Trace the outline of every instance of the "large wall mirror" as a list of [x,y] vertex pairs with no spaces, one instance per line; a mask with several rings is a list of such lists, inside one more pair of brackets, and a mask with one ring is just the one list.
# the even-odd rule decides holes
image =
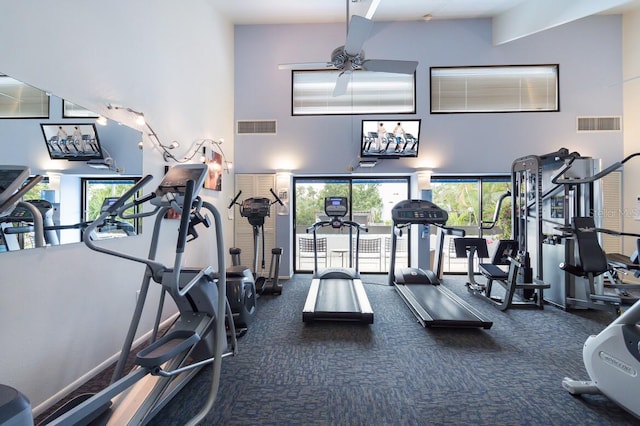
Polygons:
[[[40,175],[44,178],[26,194],[22,201],[35,205],[42,214],[45,226],[57,228],[53,233],[45,231],[45,245],[76,243],[82,241],[83,223],[94,219],[99,215],[101,207],[130,188],[142,174],[142,151],[139,146],[142,139],[142,132],[110,120],[98,119],[97,115],[79,106],[35,88],[0,73],[0,146],[2,150],[0,165],[13,165],[28,166],[32,175]],[[10,212],[3,212],[0,218],[0,252],[22,250],[37,246],[29,221],[34,219],[18,205]],[[110,238],[137,235],[141,230],[139,222],[114,219],[114,223],[100,227],[104,231],[91,238]]]

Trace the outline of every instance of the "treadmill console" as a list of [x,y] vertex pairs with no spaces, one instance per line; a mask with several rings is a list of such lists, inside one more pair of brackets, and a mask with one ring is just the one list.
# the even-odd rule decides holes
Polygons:
[[422,200],[406,200],[398,203],[392,208],[392,219],[394,223],[413,224],[428,224],[445,225],[448,219],[448,213],[430,201]]
[[119,198],[120,197],[106,197],[103,201],[102,205],[101,206],[100,213],[103,213],[109,209]]
[[330,217],[335,218],[339,217],[343,217],[347,214],[348,210],[348,206],[347,197],[325,197],[325,213]]

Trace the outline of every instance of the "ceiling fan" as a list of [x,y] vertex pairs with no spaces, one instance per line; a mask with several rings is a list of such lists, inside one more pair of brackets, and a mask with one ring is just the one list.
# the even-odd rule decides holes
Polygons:
[[[280,64],[279,69],[305,70],[303,69],[317,70],[325,69],[342,71],[339,75],[332,96],[339,96],[345,94],[350,80],[350,75],[353,70],[361,70],[377,72],[408,74],[413,74],[419,62],[413,61],[371,59],[365,59],[365,55],[362,49],[364,44],[369,37],[374,21],[358,15],[353,15],[347,29],[347,38],[345,44],[334,49],[328,62],[296,63]],[[347,17],[349,14],[349,0],[347,0]]]

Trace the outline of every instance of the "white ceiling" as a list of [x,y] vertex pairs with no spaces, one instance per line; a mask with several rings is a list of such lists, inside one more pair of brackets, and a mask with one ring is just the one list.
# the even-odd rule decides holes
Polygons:
[[[364,16],[372,0],[208,0],[235,24],[266,24],[346,22],[346,8],[348,3],[351,12]],[[520,7],[533,7],[544,9],[546,1],[536,0],[381,0],[373,18],[377,21],[402,21],[421,20],[424,15],[429,14],[435,19],[491,18],[496,17],[512,9]],[[578,4],[587,5],[591,3],[595,13],[620,13],[640,6],[640,0],[555,0],[554,6],[560,5],[566,8],[574,7]]]

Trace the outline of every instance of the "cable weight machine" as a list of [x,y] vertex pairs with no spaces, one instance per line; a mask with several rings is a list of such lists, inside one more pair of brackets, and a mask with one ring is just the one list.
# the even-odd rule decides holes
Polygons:
[[563,309],[599,309],[618,314],[620,298],[605,298],[591,297],[603,294],[602,278],[597,279],[595,287],[591,286],[588,279],[559,268],[559,264],[576,264],[580,262],[577,242],[561,230],[571,229],[574,217],[594,217],[594,212],[603,211],[602,178],[623,167],[626,162],[640,154],[633,154],[600,171],[599,161],[562,148],[558,151],[542,155],[532,155],[516,159],[512,165],[512,237],[518,244],[518,250],[529,252],[532,278],[552,285],[544,294],[545,301]]

